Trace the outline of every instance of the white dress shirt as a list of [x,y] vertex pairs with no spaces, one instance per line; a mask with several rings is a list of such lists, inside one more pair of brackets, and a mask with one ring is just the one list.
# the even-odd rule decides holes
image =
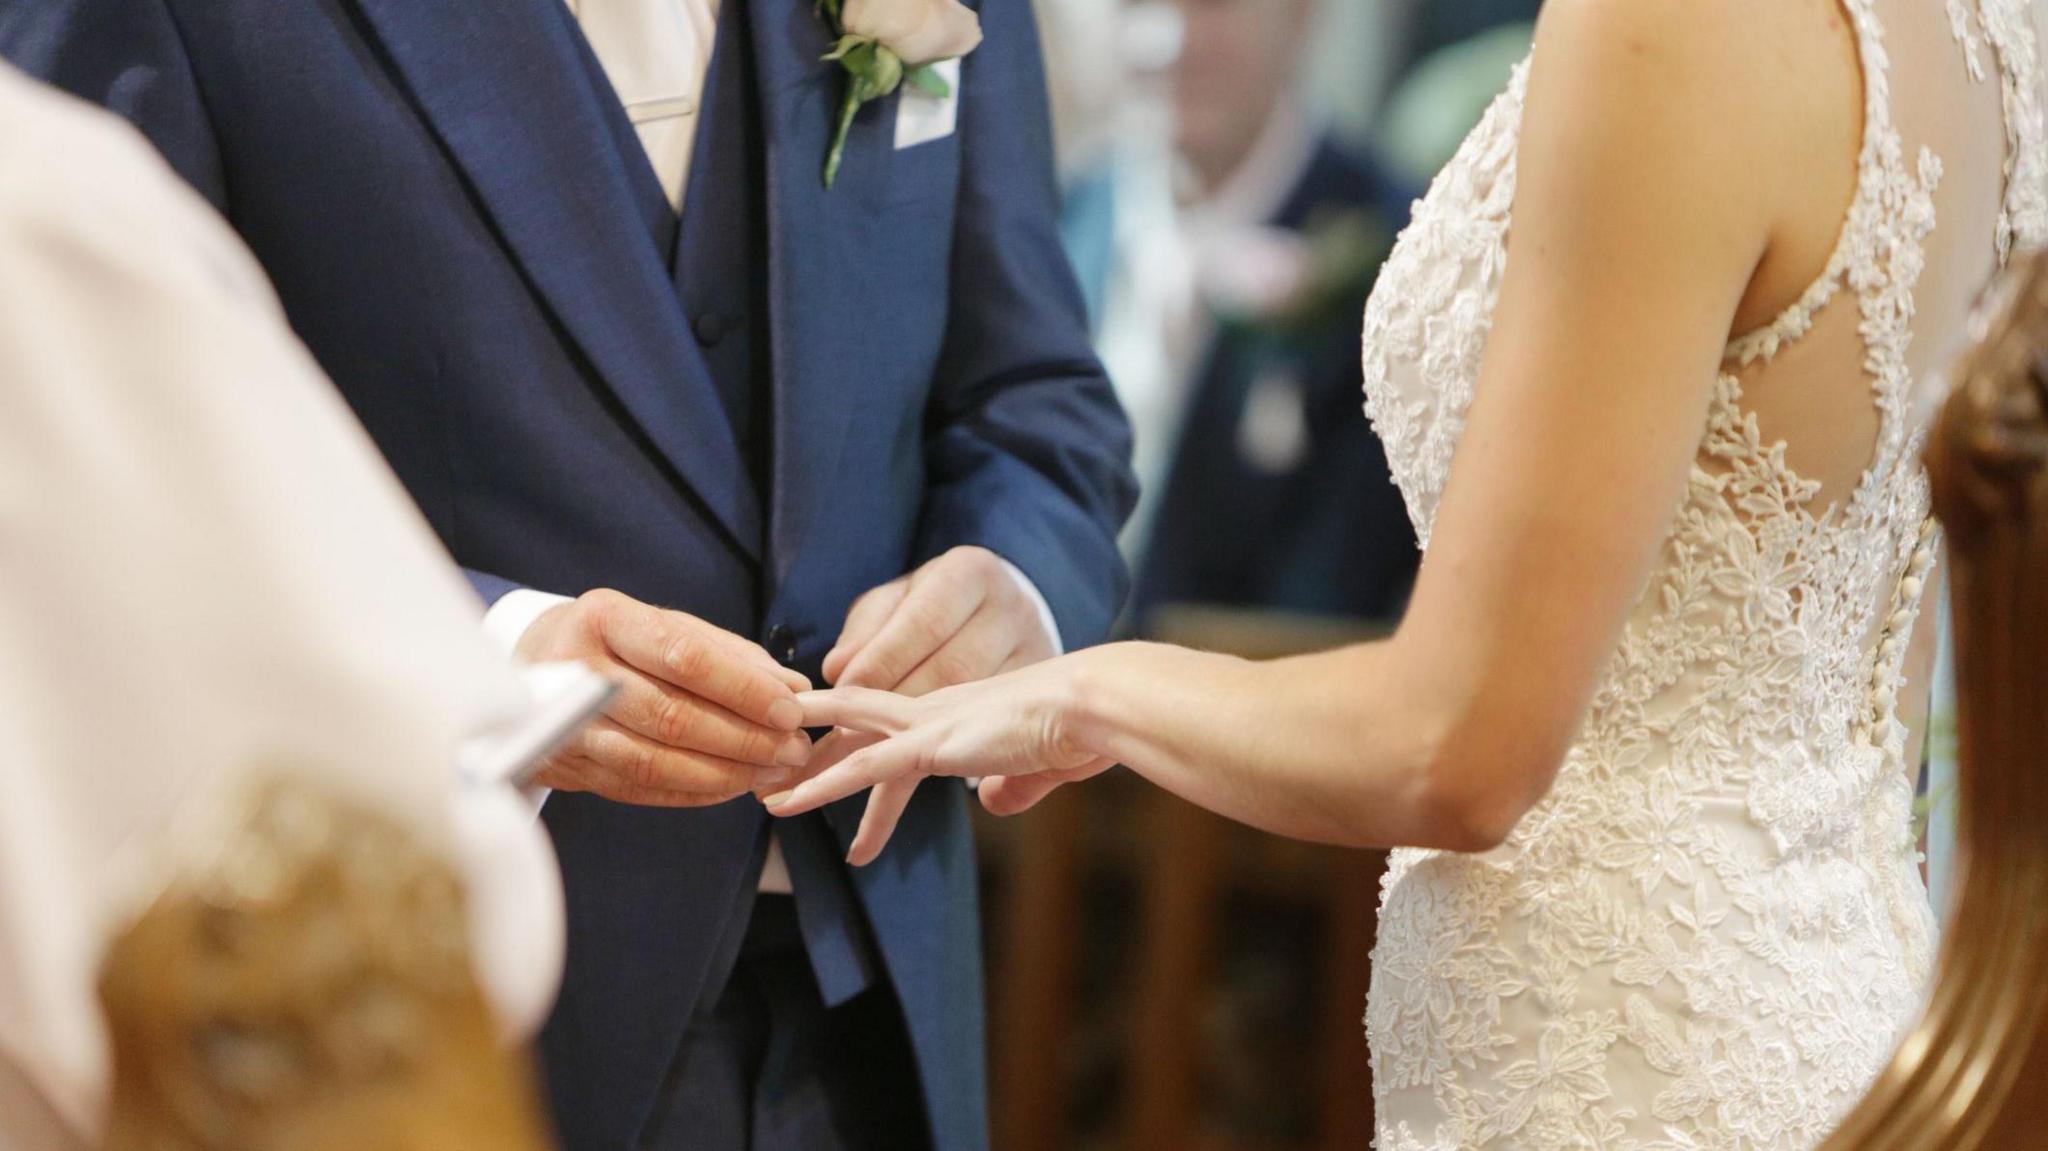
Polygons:
[[0,66],[0,534],[9,544],[0,572],[0,1023],[0,1151],[48,1151],[97,1143],[109,1066],[94,977],[107,940],[178,858],[175,828],[190,805],[211,805],[251,769],[298,770],[402,818],[464,870],[480,978],[503,1020],[535,1027],[554,998],[562,954],[562,898],[547,840],[511,791],[459,788],[454,766],[469,736],[519,715],[528,699],[512,668],[479,634],[475,598],[360,426],[290,329],[260,267],[231,231],[130,126]]
[[[705,83],[715,42],[720,0],[565,0],[626,110],[671,206],[682,212]],[[568,597],[523,588],[502,596],[486,615],[485,631],[508,653],[539,616]],[[1006,569],[1035,605],[1055,651],[1063,649],[1055,618],[1041,592],[1023,573],[1005,560]],[[788,894],[793,889],[778,844],[771,839],[769,857],[759,886],[762,892]]]
[[682,210],[704,87],[714,47],[720,0],[566,0],[632,123],[672,208]]

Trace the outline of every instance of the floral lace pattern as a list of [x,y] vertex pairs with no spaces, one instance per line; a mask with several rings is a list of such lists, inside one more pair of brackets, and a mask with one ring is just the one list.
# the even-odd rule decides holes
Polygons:
[[[1933,924],[1909,832],[1912,785],[1897,708],[1907,646],[1937,550],[1908,367],[1914,305],[1942,165],[1930,149],[1911,154],[1890,118],[1889,62],[1874,0],[1846,0],[1861,48],[1867,106],[1857,193],[1823,277],[1777,320],[1730,343],[1688,489],[1653,575],[1600,682],[1585,725],[1552,790],[1500,849],[1482,856],[1399,850],[1387,874],[1367,1018],[1383,1151],[1600,1148],[1621,1151],[1783,1151],[1816,1145],[1882,1065],[1917,1007],[1933,955]],[[1366,405],[1425,547],[1477,377],[1505,262],[1527,62],[1421,203],[1383,272],[1364,321]],[[1745,408],[1738,372],[1801,338],[1836,296],[1854,297],[1879,429],[1871,464],[1852,493],[1827,507]],[[2048,191],[2035,47],[2023,0],[1949,1],[1950,20],[1978,78],[1993,59],[2002,79],[2009,145],[1998,252],[2048,241]]]

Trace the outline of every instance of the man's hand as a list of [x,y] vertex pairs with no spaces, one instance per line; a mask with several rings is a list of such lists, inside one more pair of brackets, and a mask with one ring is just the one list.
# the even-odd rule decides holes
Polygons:
[[805,676],[782,667],[760,646],[688,615],[646,605],[617,592],[599,590],[548,610],[527,629],[517,644],[517,655],[526,661],[579,661],[620,684],[606,715],[549,759],[534,782],[561,791],[589,791],[620,803],[670,807],[709,806],[793,781],[811,753],[796,695],[810,686]]
[[994,553],[979,547],[957,547],[909,574],[866,594],[853,605],[840,639],[824,661],[824,677],[836,686],[873,688],[915,697],[1033,664],[1059,654],[1038,605],[1014,570]]
[[[826,680],[842,688],[869,688],[917,697],[1039,663],[1058,655],[1057,639],[1023,577],[995,553],[980,547],[957,547],[909,574],[866,594],[854,603],[840,638],[823,663]],[[859,854],[872,859],[913,797],[919,778],[903,777],[880,782],[869,798]],[[832,764],[877,742],[876,734],[838,730],[826,739],[819,766]]]

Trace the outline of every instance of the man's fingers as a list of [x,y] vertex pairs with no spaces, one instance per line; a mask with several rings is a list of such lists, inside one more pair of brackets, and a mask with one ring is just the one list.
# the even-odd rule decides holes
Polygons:
[[736,796],[673,791],[628,786],[614,781],[601,785],[595,782],[606,775],[605,769],[585,757],[565,752],[552,758],[547,767],[533,782],[561,793],[588,792],[614,802],[636,806],[672,808],[698,808],[728,802]]
[[610,797],[654,791],[687,793],[724,800],[795,779],[798,772],[785,768],[764,768],[699,752],[670,747],[631,731],[611,719],[601,720],[582,732],[571,751],[591,765],[582,774],[587,788]]
[[981,680],[997,674],[1017,651],[1018,645],[1010,624],[1002,612],[985,605],[957,632],[917,666],[893,688],[900,694],[917,698],[943,688]]
[[929,578],[916,583],[876,636],[848,663],[838,685],[895,689],[915,668],[957,634],[982,605],[987,593],[983,585],[949,579]]
[[806,780],[790,790],[766,797],[762,801],[772,815],[786,817],[803,814],[897,778],[916,775],[918,755],[906,739],[892,739],[879,742],[850,756],[839,764]]
[[535,774],[531,782],[536,786],[559,792],[581,792],[591,790],[587,777],[587,763],[572,752],[565,750],[550,756],[540,770]]
[[847,860],[852,866],[863,867],[873,862],[880,854],[893,835],[902,815],[911,801],[921,780],[914,775],[879,784],[870,794],[859,829],[849,849]]
[[740,795],[713,795],[646,788],[616,787],[599,792],[608,801],[631,806],[676,809],[692,809],[716,806],[736,800]]
[[796,697],[801,709],[803,726],[840,728],[869,734],[892,735],[907,729],[914,720],[917,709],[914,700],[890,692],[864,688],[842,687],[826,691],[807,692]]
[[910,581],[907,577],[870,591],[856,600],[848,615],[842,634],[824,660],[822,671],[827,683],[838,684],[848,664],[878,633],[907,595]]
[[709,635],[723,642],[738,657],[773,674],[795,692],[811,690],[814,685],[804,674],[783,664],[760,645],[742,636],[708,625],[703,625]]
[[692,750],[720,758],[762,767],[800,768],[808,762],[811,746],[809,737],[801,731],[778,730],[747,721],[731,711],[664,682],[628,671],[622,675],[618,693],[606,713],[627,730],[669,747]]
[[621,613],[603,622],[606,645],[630,667],[719,705],[753,723],[781,731],[794,731],[800,726],[801,710],[794,702],[794,688],[777,667],[762,664],[736,654],[726,633],[679,612],[651,611],[644,613]]
[[704,635],[728,651],[733,657],[770,671],[781,666],[775,658],[760,645],[740,635],[709,624],[685,613],[666,612],[662,609],[651,609],[669,615],[681,615],[699,627]]

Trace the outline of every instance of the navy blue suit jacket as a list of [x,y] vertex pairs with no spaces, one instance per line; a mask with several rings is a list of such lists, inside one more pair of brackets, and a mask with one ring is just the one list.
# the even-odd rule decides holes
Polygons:
[[[896,98],[857,117],[835,191],[819,175],[844,83],[811,0],[725,0],[745,4],[763,176],[715,169],[719,151],[700,152],[691,189],[752,179],[765,241],[763,369],[769,449],[758,480],[747,467],[705,363],[725,319],[682,297],[661,244],[677,227],[620,108],[558,0],[0,0],[0,51],[30,72],[124,114],[231,220],[267,268],[292,321],[486,599],[521,585],[568,594],[606,586],[784,646],[813,677],[855,597],[954,545],[984,545],[1013,562],[1044,592],[1070,648],[1104,637],[1126,590],[1114,540],[1132,499],[1127,426],[1088,344],[1081,303],[1058,243],[1040,48],[1026,0],[984,0],[985,44],[964,62],[956,135],[902,151],[893,148]],[[624,1148],[641,1128],[676,1045],[761,865],[766,817],[751,799],[704,811],[651,810],[558,794],[545,813],[565,871],[570,911],[569,977],[544,1041],[558,1125],[570,1149]],[[924,788],[885,860],[853,877],[873,938],[903,1004],[939,1149],[961,1151],[986,1145],[979,941],[969,829],[959,788]]]
[[[1356,283],[1357,294],[1327,308],[1327,317],[1278,335],[1226,325],[1211,345],[1195,385],[1139,575],[1133,614],[1141,632],[1151,611],[1171,604],[1213,604],[1389,621],[1401,613],[1420,561],[1414,534],[1379,441],[1364,415],[1358,328],[1370,276]],[[1387,241],[1408,221],[1408,191],[1367,160],[1325,136],[1271,225],[1300,232],[1326,214],[1364,214]],[[1253,465],[1238,446],[1255,381],[1274,373],[1297,387],[1306,439],[1297,459],[1283,470]]]

